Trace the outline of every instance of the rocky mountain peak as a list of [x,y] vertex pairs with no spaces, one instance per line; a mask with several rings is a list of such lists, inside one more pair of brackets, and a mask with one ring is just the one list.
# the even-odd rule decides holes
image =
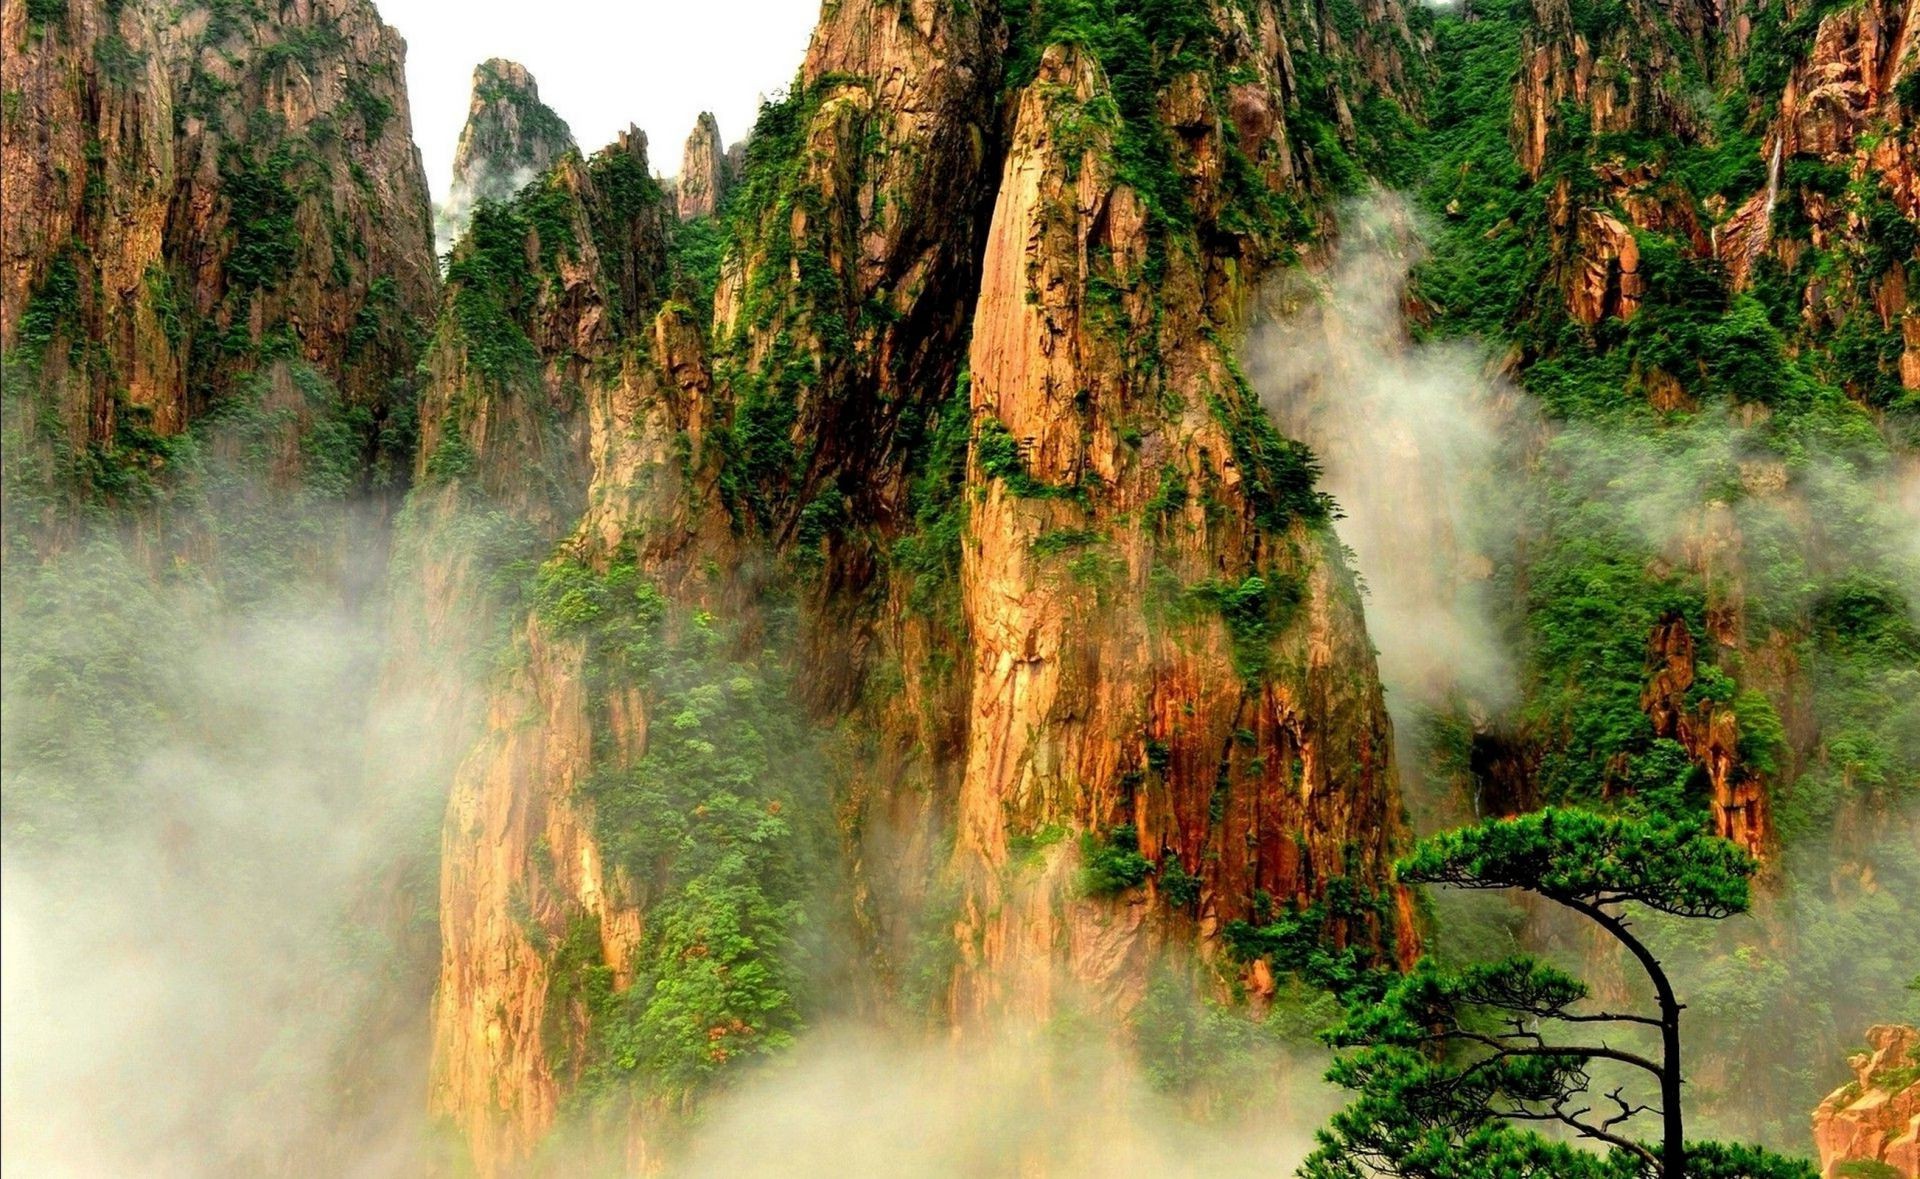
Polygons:
[[710,216],[716,211],[730,178],[729,161],[713,113],[702,111],[685,143],[682,166],[676,189],[677,216],[683,221]]
[[578,148],[571,131],[563,119],[540,99],[536,81],[524,65],[496,57],[478,65],[474,71],[470,110],[455,153],[452,178],[438,224],[438,248],[444,254],[468,223],[474,203],[482,200],[505,201],[552,166],[562,156]]

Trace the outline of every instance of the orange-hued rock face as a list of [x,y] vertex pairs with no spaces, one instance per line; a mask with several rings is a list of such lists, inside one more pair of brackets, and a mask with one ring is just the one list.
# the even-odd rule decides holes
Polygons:
[[[315,0],[214,24],[207,9],[160,4],[70,0],[62,15],[41,23],[26,4],[9,4],[0,22],[9,111],[0,124],[0,173],[7,195],[0,217],[0,347],[15,347],[22,315],[50,280],[73,284],[76,304],[51,348],[44,387],[59,391],[54,411],[70,447],[106,440],[127,423],[176,434],[261,363],[248,352],[279,332],[353,403],[385,414],[393,375],[412,369],[416,327],[431,316],[437,292],[424,181],[411,133],[404,83],[404,43],[365,0]],[[271,55],[268,48],[303,38],[315,48],[303,55]],[[67,353],[78,338],[101,346]]]
[[[526,325],[544,366],[539,384],[488,388],[448,321],[436,341],[422,453],[456,430],[474,459],[460,479],[557,537],[569,559],[603,568],[617,550],[671,597],[753,626],[756,579],[798,566],[797,691],[817,718],[841,732],[833,807],[846,865],[846,923],[863,971],[854,1002],[885,1001],[920,941],[949,941],[958,964],[925,982],[963,1027],[1000,1014],[1047,1018],[1072,996],[1118,1016],[1137,1002],[1156,963],[1195,947],[1231,975],[1220,932],[1264,903],[1313,902],[1337,876],[1380,888],[1403,831],[1388,724],[1354,585],[1310,493],[1281,508],[1272,464],[1285,461],[1260,409],[1237,374],[1227,339],[1271,246],[1233,240],[1158,263],[1148,202],[1112,174],[1111,146],[1072,122],[1106,100],[1106,79],[1089,56],[1055,48],[1003,113],[997,69],[1006,31],[980,7],[849,3],[826,8],[794,101],[796,155],[721,267],[709,345],[684,307],[622,329],[607,311],[608,259],[582,247],[543,288]],[[642,687],[585,689],[581,653],[532,619],[516,626],[526,665],[489,693],[487,735],[459,771],[446,833],[441,916],[449,929],[436,1008],[435,1106],[460,1125],[484,1173],[509,1172],[536,1148],[573,1085],[588,1015],[552,989],[550,947],[569,921],[588,916],[609,964],[647,938],[649,900],[605,868],[575,784],[602,758],[638,759],[656,731]],[[1278,192],[1307,182],[1312,160],[1288,138],[1281,17],[1269,9],[1227,39],[1250,68],[1220,95],[1193,76],[1169,86],[1156,116],[1174,129],[1193,204],[1211,219],[1227,212],[1229,144]],[[889,550],[921,538],[913,499],[936,436],[953,440],[958,553],[933,607]],[[1082,895],[1079,837],[1130,824],[1155,865],[1184,865],[1198,892],[1173,903],[1148,884],[1117,900]],[[723,452],[769,388],[789,398],[791,462],[742,476]],[[1404,894],[1328,930],[1334,940],[1417,951],[1414,910]],[[1340,51],[1387,86],[1400,84],[1410,43],[1389,4],[1384,31]],[[530,501],[512,469],[537,437],[564,443],[552,485],[581,492]],[[547,182],[574,194],[597,242],[592,181],[564,162]],[[1237,642],[1217,602],[1245,590],[1260,637]],[[651,1130],[637,1122],[621,1130],[627,1159],[656,1157]],[[821,506],[852,524],[810,532]]]
[[[1139,282],[1147,253],[1147,215],[1138,196],[1111,176],[1100,141],[1070,138],[1081,109],[1104,93],[1105,79],[1084,53],[1054,48],[1018,102],[986,247],[970,357],[976,495],[963,548],[963,603],[972,644],[970,729],[958,811],[957,866],[970,885],[958,933],[965,956],[955,1000],[962,1011],[1049,1011],[1056,978],[1070,978],[1122,1011],[1136,1000],[1162,939],[1197,929],[1207,950],[1222,922],[1247,918],[1254,892],[1305,903],[1334,875],[1380,881],[1400,823],[1386,716],[1348,576],[1324,529],[1303,521],[1282,530],[1258,519],[1222,400],[1245,396],[1209,326],[1205,274],[1175,258],[1151,290]],[[1075,896],[1073,847],[1059,843],[1035,867],[1009,862],[1010,844],[1048,829],[1104,833],[1131,825],[1147,858],[1182,865],[1201,880],[1191,914],[1178,916],[1155,894],[1114,902]],[[1190,618],[1154,599],[1198,583],[1241,585],[1254,576],[1286,584],[1297,597],[1266,668],[1240,666],[1218,618]],[[1192,158],[1201,175],[1224,120],[1195,95],[1175,117],[1198,128]],[[1167,361],[1164,384],[1151,393],[1127,362],[1128,346],[1144,343]],[[1007,457],[983,460],[981,437],[1004,437],[1020,473],[1006,478]],[[1097,284],[1122,291],[1118,310],[1093,305],[1087,292]],[[1134,339],[1126,323],[1146,324],[1155,306],[1160,316],[1149,341]],[[1349,936],[1376,940],[1387,931],[1354,929]]]
[[729,182],[729,165],[715,117],[709,112],[702,112],[686,140],[680,172],[675,182],[676,209],[681,220],[713,216]]
[[1713,832],[1736,843],[1756,857],[1765,855],[1772,837],[1768,813],[1768,797],[1763,780],[1739,760],[1736,718],[1731,707],[1708,701],[1690,709],[1685,698],[1696,679],[1695,645],[1686,621],[1674,618],[1656,629],[1649,648],[1650,677],[1642,696],[1642,708],[1648,713],[1657,736],[1676,740],[1705,771],[1712,794]]
[[1626,19],[1615,22],[1594,40],[1577,27],[1568,0],[1534,0],[1534,18],[1523,45],[1520,75],[1514,96],[1512,135],[1520,165],[1537,179],[1548,164],[1551,134],[1556,130],[1563,104],[1570,103],[1585,114],[1595,134],[1637,131],[1652,125],[1670,125],[1682,134],[1693,132],[1694,108],[1683,88],[1681,61],[1664,31],[1670,21],[1679,37],[1699,49],[1706,26],[1716,18],[1711,5],[1693,1],[1663,6],[1637,0],[1627,3]]
[[1848,1059],[1856,1079],[1827,1096],[1813,1115],[1813,1137],[1824,1179],[1847,1174],[1846,1163],[1879,1163],[1905,1179],[1920,1177],[1920,1033],[1910,1026],[1882,1025],[1867,1030],[1868,1050]]
[[[430,646],[471,648],[498,625],[516,654],[515,668],[484,683],[450,676],[438,685],[451,715],[468,714],[481,735],[453,773],[441,862],[442,957],[434,1008],[430,1107],[457,1125],[481,1174],[511,1173],[553,1128],[560,1102],[578,1081],[589,1027],[584,998],[555,990],[552,963],[560,952],[583,952],[608,965],[613,988],[625,989],[644,926],[636,888],[605,858],[577,784],[608,757],[630,764],[646,750],[649,717],[639,691],[617,685],[590,691],[583,641],[565,637],[489,594],[484,576],[465,564],[459,539],[481,519],[503,516],[580,564],[603,569],[625,545],[642,572],[684,597],[703,593],[708,569],[738,566],[710,464],[686,458],[702,451],[712,409],[704,340],[685,307],[660,308],[655,286],[664,270],[666,203],[616,210],[594,176],[629,166],[647,176],[644,138],[630,132],[589,163],[569,154],[542,180],[546,196],[565,216],[572,248],[546,254],[532,229],[525,249],[550,267],[514,322],[541,363],[501,375],[474,359],[481,346],[453,315],[444,316],[432,347],[423,409],[417,552],[408,569],[420,583],[399,593],[401,612],[415,614]],[[432,457],[452,450],[467,456],[455,470],[442,469]],[[629,1148],[643,1158],[645,1142],[636,1135]]]
[[[1716,225],[1702,227],[1693,199],[1646,162],[1627,167],[1601,153],[1592,161],[1592,185],[1576,204],[1568,199],[1565,176],[1548,210],[1557,235],[1554,269],[1570,315],[1584,325],[1632,317],[1645,291],[1633,231],[1650,229],[1681,239],[1691,256],[1717,259],[1739,289],[1750,286],[1755,266],[1766,257],[1790,266],[1800,243],[1776,239],[1776,212],[1797,205],[1809,221],[1812,244],[1841,253],[1870,235],[1870,227],[1840,212],[1837,202],[1817,191],[1798,191],[1789,174],[1797,162],[1829,165],[1880,188],[1902,216],[1920,218],[1920,155],[1899,88],[1920,60],[1913,50],[1920,18],[1910,0],[1874,0],[1835,8],[1821,17],[1803,57],[1796,55],[1783,92],[1754,98],[1777,101],[1753,164],[1764,166],[1765,182],[1748,191],[1710,197],[1706,209]],[[1578,110],[1593,133],[1673,137],[1680,142],[1713,144],[1715,132],[1678,80],[1687,75],[1682,58],[1736,86],[1753,15],[1736,6],[1686,3],[1656,7],[1636,2],[1595,41],[1575,27],[1566,0],[1538,0],[1525,41],[1510,130],[1522,167],[1539,178],[1549,163],[1551,136],[1565,129],[1565,111]],[[1806,292],[1806,316],[1838,322],[1845,311],[1817,284]],[[1881,292],[1884,321],[1913,323],[1904,293]],[[1686,404],[1671,373],[1650,388],[1669,410]],[[1912,389],[1920,366],[1910,342],[1900,360],[1900,382]]]
[[[1783,260],[1792,244],[1774,242],[1773,213],[1780,202],[1803,199],[1789,187],[1782,191],[1782,168],[1796,159],[1820,161],[1881,185],[1898,210],[1909,218],[1920,217],[1920,147],[1912,133],[1914,112],[1905,108],[1897,87],[1916,70],[1915,38],[1920,35],[1920,15],[1908,0],[1875,0],[1836,8],[1821,19],[1806,55],[1793,71],[1765,137],[1770,169],[1768,186],[1750,195],[1718,230],[1717,251],[1738,285],[1749,284],[1754,264],[1771,251]],[[1817,245],[1860,240],[1867,227],[1849,223],[1815,193],[1806,198]],[[1902,361],[1902,380],[1906,388],[1920,387],[1911,380],[1914,349],[1910,344]],[[1886,314],[1913,322],[1903,299]]]

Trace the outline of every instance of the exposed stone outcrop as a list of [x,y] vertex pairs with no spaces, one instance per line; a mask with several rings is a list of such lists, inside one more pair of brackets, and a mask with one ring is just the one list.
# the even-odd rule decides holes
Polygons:
[[1631,319],[1645,293],[1644,277],[1640,273],[1639,250],[1631,227],[1605,213],[1590,209],[1580,212],[1575,248],[1578,260],[1568,288],[1568,307],[1574,318],[1589,326],[1607,318]]
[[1740,761],[1736,714],[1724,701],[1707,700],[1690,705],[1687,692],[1695,685],[1697,673],[1694,639],[1684,619],[1669,619],[1654,633],[1649,650],[1651,673],[1641,701],[1657,736],[1678,741],[1705,771],[1711,791],[1714,834],[1733,841],[1758,858],[1765,854],[1771,837],[1767,792],[1763,779]]
[[[632,131],[588,162],[569,154],[514,203],[481,215],[453,257],[448,304],[435,338],[423,415],[418,500],[424,557],[409,568],[443,599],[463,604],[444,625],[485,636],[491,615],[521,656],[514,672],[477,694],[472,684],[449,684],[453,711],[478,709],[484,731],[455,774],[442,854],[442,973],[435,1000],[432,1105],[460,1125],[481,1172],[498,1174],[522,1161],[552,1124],[560,1098],[575,1079],[551,1055],[584,1033],[576,1014],[549,1003],[547,957],[581,914],[591,919],[624,987],[641,923],[631,893],[601,854],[573,785],[595,765],[598,705],[588,694],[581,641],[554,636],[532,617],[500,618],[481,572],[464,569],[437,535],[462,536],[476,518],[505,514],[546,545],[561,540],[582,560],[604,563],[634,521],[648,521],[647,552],[661,560],[694,542],[723,559],[726,529],[671,526],[676,504],[714,504],[710,487],[698,495],[682,487],[675,437],[700,438],[704,427],[705,349],[680,310],[659,311],[656,284],[665,270],[664,201],[648,170],[644,137]],[[505,286],[491,265],[468,268],[466,258],[487,253],[532,261],[527,278]],[[500,302],[506,321],[474,324],[462,317],[463,298]],[[622,744],[643,745],[645,720],[631,710]],[[565,241],[542,241],[542,227],[566,226]],[[624,347],[629,324],[639,324],[637,347]],[[521,358],[501,368],[501,352]]]
[[535,78],[519,63],[494,57],[474,68],[469,114],[457,144],[449,189],[439,215],[438,248],[443,255],[464,231],[477,201],[506,201],[578,146],[565,122],[540,99]]
[[[1847,259],[1850,270],[1872,255],[1873,224],[1826,193],[1782,187],[1782,172],[1798,159],[1836,168],[1885,197],[1898,217],[1920,220],[1920,141],[1913,132],[1911,80],[1920,69],[1920,9],[1908,0],[1875,0],[1835,8],[1820,19],[1804,59],[1793,69],[1765,137],[1771,156],[1769,183],[1736,210],[1719,233],[1719,254],[1740,287],[1751,284],[1753,268],[1764,256],[1790,270],[1803,245],[1794,239],[1776,240],[1774,212],[1781,202],[1800,206],[1808,223],[1808,243]],[[1905,389],[1920,389],[1920,329],[1913,326],[1920,314],[1900,266],[1880,275],[1860,275],[1879,283],[1874,303],[1884,326],[1903,335],[1896,376]],[[1853,283],[1839,279],[1808,286],[1804,296],[1804,317],[1816,331],[1839,323],[1854,310]]]
[[[1805,156],[1859,165],[1862,170],[1879,174],[1896,203],[1908,217],[1920,219],[1920,149],[1912,133],[1912,112],[1899,90],[1901,82],[1920,69],[1920,11],[1908,0],[1874,0],[1856,5],[1837,6],[1821,19],[1803,63],[1795,70],[1781,99],[1775,125],[1788,157]],[[1861,141],[1868,131],[1876,131],[1870,145]]]
[[685,143],[681,168],[675,184],[676,209],[680,220],[713,216],[723,198],[730,178],[728,155],[724,150],[715,118],[710,112],[702,112]]
[[[1920,14],[1908,0],[1884,0],[1823,10],[1816,24],[1791,9],[1693,4],[1627,4],[1598,30],[1576,28],[1566,0],[1540,0],[1523,44],[1523,66],[1514,96],[1513,139],[1523,169],[1537,178],[1549,167],[1550,142],[1571,107],[1583,115],[1582,135],[1632,133],[1713,149],[1716,131],[1678,80],[1699,75],[1722,89],[1748,87],[1769,76],[1754,39],[1756,21],[1773,26],[1767,54],[1790,54],[1782,92],[1751,95],[1756,112],[1772,108],[1754,165],[1765,180],[1740,194],[1689,194],[1646,162],[1625,169],[1600,155],[1589,161],[1597,184],[1572,203],[1563,176],[1549,210],[1557,235],[1556,270],[1572,316],[1589,327],[1608,317],[1629,318],[1638,305],[1634,230],[1661,232],[1684,242],[1690,255],[1718,259],[1737,289],[1747,287],[1763,258],[1790,272],[1807,245],[1843,258],[1850,272],[1872,257],[1870,219],[1844,207],[1829,182],[1821,191],[1793,183],[1796,161],[1841,170],[1888,200],[1897,217],[1920,218],[1920,160],[1900,84],[1920,67],[1915,45]],[[1807,285],[1804,314],[1809,330],[1818,334],[1837,325],[1855,310],[1853,273]],[[1914,313],[1902,277],[1896,290],[1883,286],[1876,302],[1885,327],[1904,332]],[[1776,239],[1778,214],[1790,210],[1806,221],[1808,237]],[[1908,389],[1920,374],[1920,357],[1904,347],[1893,375]],[[1695,210],[1702,205],[1717,223],[1703,231]]]
[[50,17],[29,4],[9,4],[0,25],[9,97],[0,135],[5,253],[0,262],[0,347],[34,351],[59,447],[108,446],[129,428],[178,433],[254,371],[287,360],[304,360],[378,422],[395,399],[393,380],[412,371],[419,330],[437,298],[424,184],[404,90],[404,43],[365,0],[321,0],[254,13],[155,3],[70,0]]
[[[1149,200],[1115,174],[1109,130],[1072,140],[1075,108],[1097,109],[1106,78],[1086,52],[1053,48],[1008,113],[998,110],[1007,34],[991,6],[842,2],[826,6],[795,90],[747,146],[747,193],[714,299],[709,360],[697,309],[648,310],[659,289],[627,290],[610,241],[656,242],[655,207],[611,200],[604,152],[585,175],[565,160],[518,203],[574,227],[516,313],[539,362],[509,386],[473,378],[476,341],[444,315],[423,428],[423,455],[460,438],[457,482],[559,536],[561,558],[600,571],[621,560],[669,597],[760,632],[763,582],[791,591],[798,604],[797,691],[814,715],[860,736],[837,755],[832,810],[847,868],[846,925],[867,962],[852,991],[894,992],[915,941],[952,938],[962,965],[931,984],[957,1014],[1051,1012],[1067,977],[1116,1015],[1136,1001],[1162,952],[1194,941],[1222,964],[1220,926],[1265,904],[1311,903],[1340,875],[1379,888],[1402,828],[1386,716],[1353,585],[1311,486],[1311,463],[1272,431],[1222,341],[1261,265],[1298,253],[1270,227],[1245,229],[1227,178],[1317,200],[1320,164],[1289,125],[1290,13],[1221,18],[1220,51],[1244,67],[1224,101],[1201,76],[1175,78],[1148,111],[1207,236],[1204,251],[1166,246]],[[597,1018],[557,981],[553,945],[583,919],[618,988],[658,900],[607,864],[578,782],[642,759],[655,733],[646,683],[588,681],[591,657],[537,616],[514,625],[521,665],[490,694],[488,733],[458,773],[446,834],[442,917],[449,930],[436,1013],[435,1106],[461,1126],[483,1173],[512,1170],[554,1124]],[[1196,882],[1170,902],[1150,884],[1119,902],[1080,894],[1076,834],[1097,842],[1129,823],[1153,865]],[[1314,49],[1393,94],[1419,51],[1389,4],[1347,44],[1330,27]],[[1377,909],[1329,918],[1331,940],[1417,947],[1410,903],[1389,895]],[[538,428],[556,440],[555,496],[528,502],[508,474]],[[612,1131],[628,1161],[656,1158],[647,1112]],[[1030,839],[1046,848],[1032,865],[1012,851]],[[1272,972],[1250,967],[1255,992],[1271,991]],[[717,134],[700,151],[718,168]]]
[[[985,255],[970,358],[975,437],[969,481],[983,490],[970,513],[961,575],[972,651],[972,705],[957,854],[969,888],[959,936],[965,957],[956,1001],[964,1009],[1047,1010],[1059,970],[1121,1010],[1132,1003],[1181,903],[1205,939],[1227,921],[1248,918],[1255,891],[1305,905],[1336,875],[1382,881],[1400,821],[1388,726],[1349,578],[1328,533],[1299,500],[1291,510],[1273,503],[1282,457],[1249,441],[1266,423],[1211,326],[1235,315],[1232,290],[1211,287],[1205,257],[1192,266],[1174,252],[1156,281],[1143,282],[1152,228],[1140,195],[1116,179],[1105,138],[1065,132],[1107,83],[1086,52],[1053,47],[1019,100]],[[1096,842],[1120,825],[1136,830],[1143,855],[1198,877],[1197,896],[1172,904],[1152,890],[1117,904],[1072,897],[1071,847],[1054,849],[1038,872],[1009,862],[1009,846],[1051,826],[1090,832]],[[1174,86],[1165,115],[1181,130],[1196,205],[1209,208],[1209,161],[1225,123],[1199,88]],[[1254,596],[1259,632],[1252,650],[1210,611],[1178,605],[1209,586]],[[1158,381],[1134,366],[1135,347],[1165,359]],[[1389,929],[1355,927],[1336,935],[1378,941]],[[1091,298],[1095,288],[1117,292],[1107,305]]]
[[1514,94],[1513,138],[1522,169],[1537,179],[1548,164],[1550,137],[1558,127],[1564,103],[1582,111],[1594,133],[1615,133],[1653,129],[1691,139],[1699,132],[1693,101],[1685,88],[1683,62],[1705,55],[1708,29],[1718,20],[1718,6],[1693,0],[1662,4],[1631,0],[1617,9],[1621,17],[1594,29],[1577,27],[1569,0],[1536,0],[1523,44],[1520,77]]
[[[1827,1096],[1813,1116],[1813,1135],[1823,1179],[1833,1179],[1889,1173],[1909,1179],[1920,1177],[1920,1033],[1908,1026],[1882,1025],[1867,1030],[1868,1050],[1853,1056],[1847,1061],[1856,1078]],[[1879,1164],[1875,1168],[1847,1164]]]

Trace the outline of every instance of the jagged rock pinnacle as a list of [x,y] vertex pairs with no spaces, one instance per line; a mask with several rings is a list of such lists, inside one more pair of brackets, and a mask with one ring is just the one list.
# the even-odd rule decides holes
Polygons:
[[577,146],[568,125],[540,99],[536,81],[524,65],[495,57],[475,67],[469,115],[456,149],[451,182],[438,224],[438,247],[443,254],[466,227],[473,205],[480,200],[507,200]]
[[676,189],[676,205],[679,218],[683,221],[713,215],[723,196],[731,173],[728,157],[723,147],[715,118],[710,112],[702,112],[686,142],[681,170]]

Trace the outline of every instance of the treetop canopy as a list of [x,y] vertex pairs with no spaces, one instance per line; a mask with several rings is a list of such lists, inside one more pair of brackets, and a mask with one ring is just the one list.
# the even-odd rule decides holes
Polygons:
[[1551,808],[1517,817],[1490,821],[1425,839],[1397,866],[1401,881],[1481,889],[1526,888],[1564,904],[1590,908],[1633,902],[1676,916],[1719,918],[1746,911],[1749,904],[1749,879],[1756,867],[1752,858],[1731,842],[1709,835],[1696,820],[1664,817],[1632,817],[1566,808]]

